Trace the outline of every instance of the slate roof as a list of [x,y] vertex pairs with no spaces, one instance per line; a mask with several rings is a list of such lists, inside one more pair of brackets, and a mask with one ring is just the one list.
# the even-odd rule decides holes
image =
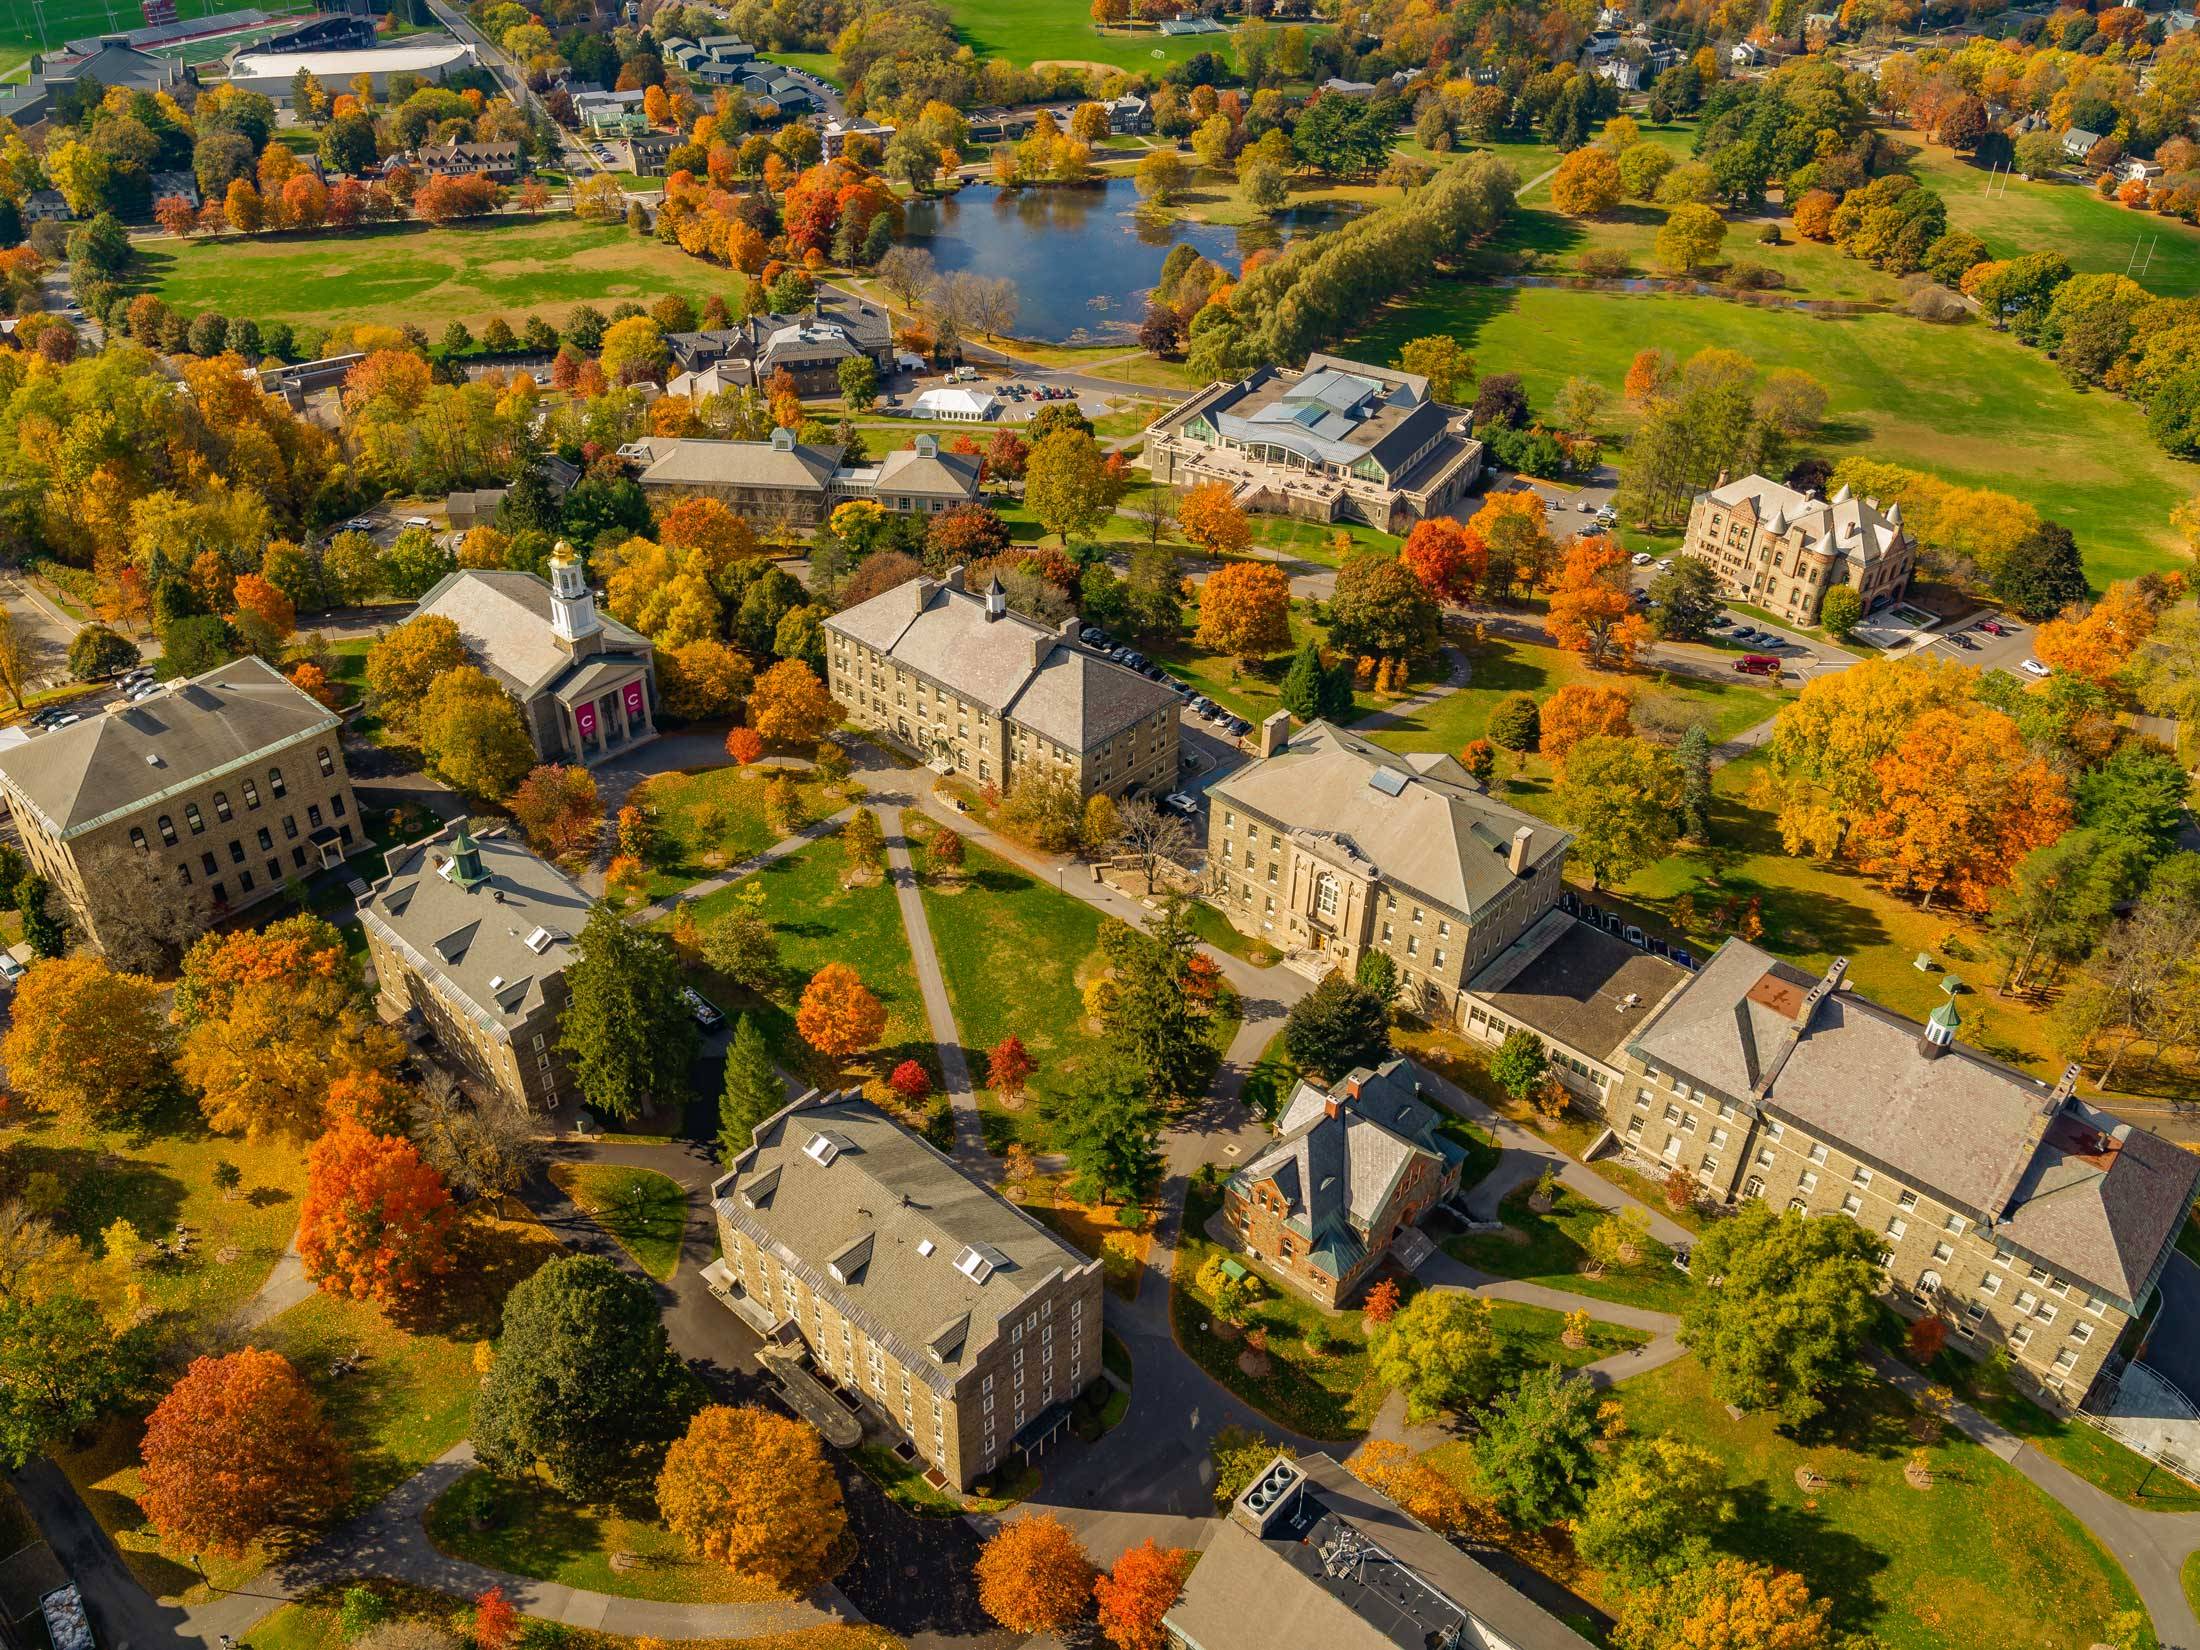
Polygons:
[[1729,941],[1635,1038],[1629,1048],[1651,1064],[1795,1124],[1963,1209],[2029,1254],[2133,1308],[2182,1223],[2200,1176],[2200,1158],[1959,1043],[1935,1060],[1919,1052],[1920,1024],[1844,989],[1824,991],[1803,1021],[1817,979],[1738,939]]
[[1866,565],[1898,553],[1904,538],[1899,502],[1881,510],[1876,500],[1856,498],[1845,484],[1826,500],[1758,475],[1749,475],[1711,490],[1708,496],[1718,503],[1758,518],[1775,537],[1799,530],[1809,549]]
[[190,789],[231,771],[257,766],[265,756],[318,733],[334,734],[341,718],[290,683],[265,661],[249,656],[170,685],[161,693],[57,729],[0,752],[0,779],[14,804],[28,808],[54,836],[72,837],[137,812],[161,796]]
[[878,491],[932,497],[953,497],[974,501],[979,491],[981,463],[979,458],[940,450],[936,437],[921,435],[912,447],[897,449],[884,455],[877,466],[875,487]]
[[986,598],[937,580],[918,577],[823,621],[824,626],[885,654],[992,713],[1002,715],[1073,751],[1087,750],[1177,700],[1167,688],[1084,649],[1060,633],[1010,610],[988,619]]
[[1689,971],[1555,909],[1470,979],[1467,989],[1505,1016],[1590,1058],[1611,1063],[1673,989],[1689,978]]
[[839,468],[843,448],[838,445],[807,446],[792,440],[741,441],[688,438],[650,441],[651,459],[639,478],[644,487],[713,487],[742,486],[822,494]]
[[1437,1132],[1438,1112],[1420,1097],[1420,1073],[1402,1056],[1374,1069],[1356,1069],[1328,1091],[1302,1079],[1282,1115],[1274,1142],[1230,1178],[1242,1190],[1271,1179],[1288,1202],[1288,1225],[1314,1244],[1314,1259],[1339,1276],[1365,1253],[1365,1238],[1381,1215],[1401,1177],[1417,1157],[1435,1161],[1439,1174],[1461,1154]]
[[591,897],[565,874],[518,843],[492,833],[475,844],[484,880],[467,887],[447,874],[464,821],[390,855],[388,872],[358,902],[362,923],[396,945],[424,976],[441,980],[472,1008],[481,1024],[505,1031],[522,1024],[545,1005],[547,987],[577,955],[573,942],[590,913]]
[[[547,582],[531,572],[503,570],[461,569],[445,576],[424,595],[411,617],[433,613],[453,620],[468,651],[488,673],[524,704],[548,689],[577,662],[551,629],[551,591]],[[599,611],[601,653],[648,658],[652,648],[647,638]]]
[[1370,864],[1385,883],[1394,883],[1471,920],[1520,881],[1508,869],[1508,853],[1515,832],[1529,830],[1527,866],[1533,867],[1571,842],[1571,834],[1491,797],[1450,758],[1399,756],[1328,723],[1316,722],[1296,731],[1275,755],[1248,765],[1210,787],[1210,796],[1242,807],[1275,825],[1336,846]]
[[[1029,1295],[1056,1277],[1098,1265],[963,1171],[927,1143],[858,1095],[812,1092],[758,1126],[752,1144],[713,1189],[715,1209],[895,1354],[912,1374],[944,1392],[991,1344]],[[985,1264],[964,1269],[971,1251]]]
[[[1241,1502],[1219,1524],[1164,1622],[1186,1643],[1209,1650],[1420,1650],[1449,1642],[1464,1647],[1510,1646],[1512,1650],[1587,1650],[1586,1641],[1475,1558],[1422,1524],[1326,1454],[1312,1454],[1291,1463],[1306,1477],[1298,1493],[1263,1531]],[[1359,1562],[1324,1565],[1324,1553],[1338,1554],[1340,1534],[1359,1551]]]

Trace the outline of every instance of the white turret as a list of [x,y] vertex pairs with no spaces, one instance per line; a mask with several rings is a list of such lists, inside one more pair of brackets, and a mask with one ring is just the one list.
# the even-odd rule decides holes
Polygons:
[[561,541],[553,553],[550,564],[552,603],[551,621],[554,634],[570,648],[601,632],[601,622],[596,613],[584,570],[569,544]]

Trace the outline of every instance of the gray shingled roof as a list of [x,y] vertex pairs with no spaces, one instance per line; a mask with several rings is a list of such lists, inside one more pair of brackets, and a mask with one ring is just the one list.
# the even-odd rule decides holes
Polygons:
[[317,732],[334,733],[341,719],[254,656],[169,685],[165,691],[137,703],[114,708],[0,753],[0,777],[12,800],[32,810],[52,833],[68,838],[138,810],[165,794],[194,789],[226,772],[257,766],[270,751]]
[[876,488],[880,491],[926,496],[944,496],[972,500],[978,496],[981,461],[975,457],[941,451],[935,438],[920,437],[914,446],[891,451],[879,461]]
[[913,579],[823,621],[825,626],[880,651],[993,713],[1005,715],[1070,750],[1086,750],[1176,701],[1169,689],[1084,649],[1056,631],[1009,610],[989,620],[984,597],[929,578]]
[[[942,1391],[988,1347],[1030,1294],[1049,1279],[1098,1265],[981,1184],[872,1104],[856,1096],[813,1093],[758,1126],[753,1144],[714,1188],[715,1208],[898,1357],[913,1374]],[[974,1278],[961,1264],[971,1250],[991,1264]],[[821,1134],[838,1150],[812,1151]]]
[[1919,1051],[1920,1025],[1850,991],[1827,991],[1804,1027],[1798,1018],[1817,979],[1740,940],[1730,940],[1629,1046],[1652,1064],[1782,1117],[1996,1225],[2013,1244],[2128,1306],[2137,1300],[2184,1217],[2200,1174],[2200,1159],[2094,1108],[2068,1101],[2056,1108],[2050,1085],[1959,1044],[1935,1060]]
[[441,979],[472,1006],[483,1025],[508,1030],[544,1006],[546,983],[558,976],[576,954],[572,942],[589,916],[591,897],[565,874],[518,843],[492,834],[476,844],[485,879],[468,887],[447,875],[462,822],[390,855],[388,872],[358,902],[362,922],[404,951],[424,976]]
[[[463,569],[447,575],[426,593],[411,616],[433,613],[453,620],[469,653],[522,703],[546,690],[576,664],[575,658],[559,641],[551,627],[552,602],[549,584],[537,575],[525,571]],[[646,638],[600,611],[602,653],[647,657],[652,647]]]
[[839,466],[843,449],[837,445],[814,446],[695,438],[651,441],[652,460],[639,478],[644,486],[747,486],[823,494]]
[[1404,758],[1327,723],[1315,722],[1294,733],[1277,755],[1252,763],[1209,788],[1211,796],[1242,807],[1276,825],[1336,841],[1373,865],[1380,876],[1471,919],[1520,881],[1508,870],[1508,854],[1515,831],[1530,830],[1527,865],[1532,868],[1571,841],[1570,833],[1492,798],[1453,761]]
[[[1201,1650],[1427,1650],[1432,1633],[1454,1631],[1465,1615],[1461,1646],[1509,1645],[1514,1650],[1587,1650],[1586,1641],[1475,1558],[1426,1527],[1324,1453],[1296,1460],[1308,1481],[1299,1499],[1263,1537],[1233,1514],[1219,1523],[1165,1622]],[[1379,1551],[1327,1575],[1321,1554],[1343,1526]]]

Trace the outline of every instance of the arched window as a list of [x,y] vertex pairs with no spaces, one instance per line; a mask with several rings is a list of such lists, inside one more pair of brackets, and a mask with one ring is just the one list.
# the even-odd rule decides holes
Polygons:
[[317,748],[316,756],[320,773],[325,777],[333,775],[334,767],[334,762],[328,747],[324,745]]
[[218,820],[225,823],[232,819],[232,807],[224,791],[215,791],[212,798]]
[[1940,1275],[1936,1270],[1928,1269],[1920,1275],[1917,1291],[1920,1296],[1929,1298],[1937,1294],[1943,1285]]
[[248,810],[255,810],[261,805],[259,793],[256,783],[248,778],[242,781],[243,794]]
[[129,830],[129,837],[132,844],[140,853],[149,853],[149,843],[142,829],[134,826]]
[[163,814],[157,818],[157,827],[165,845],[173,845],[179,840],[171,816]]
[[1762,1178],[1757,1176],[1751,1176],[1745,1182],[1743,1189],[1744,1197],[1762,1197],[1764,1190],[1764,1182]]
[[193,834],[201,834],[204,828],[203,818],[199,809],[195,803],[187,803],[185,807],[186,821]]
[[1334,918],[1338,905],[1338,881],[1330,872],[1319,873],[1316,885],[1316,911],[1324,918]]
[[286,795],[286,786],[282,771],[279,767],[271,767],[269,771],[269,784],[273,796],[279,799]]

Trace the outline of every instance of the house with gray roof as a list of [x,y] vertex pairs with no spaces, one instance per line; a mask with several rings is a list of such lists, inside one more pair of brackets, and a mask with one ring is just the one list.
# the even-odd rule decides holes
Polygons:
[[812,1091],[755,1127],[753,1140],[711,1190],[723,1256],[703,1272],[715,1295],[767,1340],[766,1365],[792,1357],[805,1385],[823,1384],[907,1442],[936,1486],[963,1491],[1002,1469],[1012,1455],[1038,1455],[1067,1427],[1072,1400],[1100,1375],[1102,1268],[858,1094]]
[[675,366],[685,374],[716,366],[735,369],[737,383],[760,386],[776,371],[786,369],[803,395],[837,395],[839,363],[855,355],[868,356],[882,373],[891,370],[894,360],[891,319],[884,307],[864,300],[822,295],[806,312],[753,314],[733,326],[668,335],[667,342]]
[[1780,618],[1806,628],[1817,624],[1825,595],[1838,584],[1854,588],[1866,613],[1887,605],[1902,596],[1916,567],[1916,543],[1903,525],[1899,500],[1882,507],[1876,499],[1858,497],[1844,484],[1829,500],[1756,474],[1730,481],[1722,470],[1715,487],[1695,497],[1681,551],[1709,564],[1726,596],[1764,608]]
[[1518,1650],[1587,1650],[1588,1641],[1454,1542],[1430,1529],[1325,1453],[1289,1458],[1280,1455],[1256,1476],[1219,1523],[1164,1621],[1171,1645],[1186,1650]]
[[1436,753],[1398,754],[1319,720],[1293,733],[1288,712],[1276,712],[1260,726],[1257,759],[1208,788],[1208,897],[1240,931],[1276,946],[1295,966],[1318,977],[1335,970],[1353,977],[1367,952],[1386,954],[1397,970],[1402,1000],[1432,1020],[1456,1022],[1464,981],[1557,905],[1570,833],[1496,799],[1452,757]]
[[104,949],[128,949],[157,905],[168,944],[179,926],[201,927],[281,891],[286,883],[340,863],[359,842],[358,818],[342,754],[339,716],[260,659],[247,656],[133,702],[120,700],[78,721],[0,751],[0,786],[32,867],[48,878],[81,931]]
[[463,818],[443,831],[390,853],[387,872],[360,895],[357,908],[376,975],[383,1016],[430,1033],[473,1083],[530,1110],[553,1111],[568,1088],[565,1056],[557,1045],[558,1017],[567,998],[563,975],[592,904],[589,896],[570,877],[497,829],[477,837]]
[[1683,1171],[1716,1203],[1757,1197],[1799,1212],[1853,1218],[1888,1247],[1887,1298],[1907,1315],[1938,1314],[1950,1327],[1949,1344],[1977,1355],[2004,1347],[2020,1380],[2046,1403],[2082,1403],[2127,1324],[2147,1308],[2200,1182],[2200,1158],[2078,1097],[2075,1064],[2051,1084],[1958,1042],[1960,982],[1943,981],[1944,1001],[1922,1025],[1854,992],[1841,957],[1816,975],[1734,938],[1636,1030],[1626,1046],[1627,1079],[1608,1090],[1605,1118],[1624,1151],[1661,1172]]
[[1050,627],[1010,610],[998,579],[983,593],[973,593],[958,566],[943,579],[915,578],[825,620],[829,690],[853,720],[929,761],[937,770],[1008,790],[1030,771],[1062,773],[1076,782],[1080,795],[1165,792],[1176,777],[1178,760],[1177,697],[1172,691],[1079,644],[1075,618]]
[[1273,1143],[1225,1182],[1223,1217],[1238,1242],[1270,1272],[1331,1311],[1342,1307],[1394,1251],[1409,1272],[1430,1250],[1416,1223],[1458,1190],[1465,1149],[1438,1128],[1442,1112],[1411,1061],[1398,1056],[1378,1068],[1353,1070],[1327,1091],[1303,1078],[1282,1113]]
[[653,647],[647,638],[597,611],[584,569],[570,547],[561,543],[552,559],[550,580],[525,571],[462,569],[447,575],[428,591],[410,616],[439,615],[454,622],[471,658],[517,702],[538,756],[545,762],[593,764],[655,738],[654,713],[658,703]]
[[637,465],[644,493],[716,497],[759,528],[799,529],[819,526],[842,502],[865,498],[902,514],[938,514],[978,500],[980,459],[941,451],[936,436],[919,435],[910,447],[887,453],[875,463],[846,463],[839,444],[808,445],[784,427],[762,442],[691,438],[644,437],[621,448],[620,456]]
[[1321,521],[1358,520],[1386,531],[1406,533],[1414,521],[1450,513],[1482,473],[1483,447],[1471,434],[1471,412],[1432,400],[1425,377],[1317,353],[1298,372],[1267,366],[1234,383],[1215,383],[1164,413],[1145,431],[1147,460],[1157,483],[1183,487],[1217,480],[1229,486],[1240,506]]

